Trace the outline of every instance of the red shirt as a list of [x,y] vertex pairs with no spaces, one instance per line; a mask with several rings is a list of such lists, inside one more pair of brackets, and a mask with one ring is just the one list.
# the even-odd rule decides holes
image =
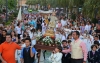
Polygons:
[[8,43],[9,42],[5,42],[1,44],[0,47],[0,53],[2,54],[2,58],[8,63],[16,63],[15,57],[15,53],[16,49],[21,49],[21,47],[15,43],[14,42]]

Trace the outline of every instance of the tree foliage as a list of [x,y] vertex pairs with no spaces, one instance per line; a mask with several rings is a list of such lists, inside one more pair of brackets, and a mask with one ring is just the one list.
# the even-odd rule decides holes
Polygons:
[[17,0],[7,0],[8,2],[8,9],[15,9],[17,5]]
[[97,12],[100,12],[100,1],[98,0],[85,0],[85,2],[83,8],[83,14],[87,15],[87,16],[92,18],[96,16]]
[[[7,4],[9,5],[7,5],[9,10],[14,9],[16,8],[17,4],[17,0],[7,0]],[[0,0],[0,6],[1,8],[6,6],[6,0]]]

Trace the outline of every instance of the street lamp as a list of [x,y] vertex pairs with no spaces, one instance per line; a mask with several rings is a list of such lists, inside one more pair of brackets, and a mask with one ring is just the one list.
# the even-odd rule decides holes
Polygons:
[[7,17],[8,11],[8,1],[6,0],[6,23],[8,20],[8,15]]

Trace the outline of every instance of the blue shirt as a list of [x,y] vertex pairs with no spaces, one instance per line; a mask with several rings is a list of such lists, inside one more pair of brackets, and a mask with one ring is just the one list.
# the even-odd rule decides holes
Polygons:
[[32,19],[29,23],[29,24],[34,26],[36,28],[37,25],[35,21],[33,20]]
[[[36,50],[33,46],[32,48],[32,52],[35,54],[36,54]],[[21,51],[21,57],[19,58],[23,58],[23,53],[24,47]],[[25,47],[27,51],[31,48],[29,47],[27,48]]]

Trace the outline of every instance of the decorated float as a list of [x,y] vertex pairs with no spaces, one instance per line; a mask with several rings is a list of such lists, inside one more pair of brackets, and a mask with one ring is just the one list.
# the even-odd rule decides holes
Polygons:
[[[35,44],[39,46],[40,44],[42,48],[43,47],[47,46],[48,47],[46,48],[55,47],[61,44],[61,42],[58,38],[58,40],[55,40],[55,36],[54,27],[55,29],[57,19],[55,15],[55,12],[52,12],[52,17],[51,15],[50,18],[50,22],[48,24],[48,29],[44,32],[46,33],[41,36],[38,36],[37,39],[37,44]],[[47,11],[49,12],[46,12],[40,11],[40,13],[44,14],[48,13],[46,14],[51,13],[51,12]],[[48,17],[47,15],[46,17]],[[46,18],[45,17],[45,19],[46,19]]]

